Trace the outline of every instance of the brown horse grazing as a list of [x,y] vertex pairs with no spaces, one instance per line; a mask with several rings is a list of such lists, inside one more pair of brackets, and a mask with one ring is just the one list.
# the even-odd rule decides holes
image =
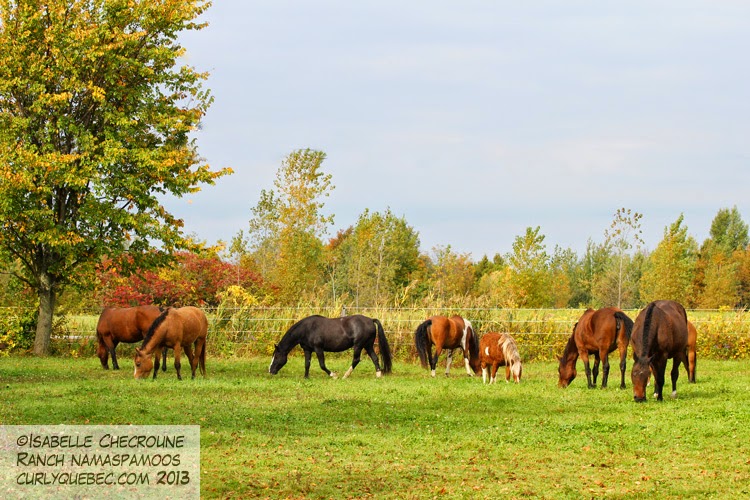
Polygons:
[[[129,343],[134,343],[142,340],[154,320],[163,312],[159,307],[151,305],[123,308],[108,307],[103,310],[99,318],[96,330],[98,344],[97,349],[97,354],[104,369],[109,369],[108,359],[111,354],[113,369],[119,369],[116,354],[116,347],[120,342]],[[164,352],[164,370],[166,370],[166,348]]]
[[[585,311],[575,326],[562,355],[558,357],[559,363],[559,377],[558,386],[564,388],[568,386],[576,376],[576,363],[579,355],[584,364],[589,388],[595,388],[599,369],[600,360],[603,360],[603,367],[602,388],[607,387],[610,366],[608,354],[619,348],[621,377],[621,389],[625,389],[625,377],[627,350],[633,326],[633,321],[619,309],[614,307],[608,307],[597,310],[589,309]],[[589,362],[589,354],[593,354],[595,358],[593,377]]]
[[[452,363],[453,349],[462,348],[466,371],[468,375],[478,374],[480,369],[479,356],[479,343],[470,321],[455,315],[449,318],[444,316],[432,316],[418,326],[415,332],[415,344],[422,366],[426,368],[429,360],[432,376],[435,377],[438,358],[443,349],[449,349],[445,373],[447,377]],[[432,351],[432,344],[436,349],[433,357]]]
[[488,332],[482,336],[480,343],[480,363],[482,371],[483,383],[487,383],[488,367],[491,367],[490,379],[490,383],[495,383],[496,379],[496,375],[499,366],[506,366],[506,382],[510,381],[511,373],[515,382],[519,383],[521,378],[522,368],[520,356],[515,341],[509,334],[505,333]]
[[[153,379],[157,376],[159,365],[159,359],[162,349],[166,347],[174,349],[174,364],[177,374],[177,378],[181,380],[180,363],[181,350],[184,349],[191,366],[192,378],[195,378],[196,369],[200,363],[200,372],[205,376],[205,346],[208,324],[205,314],[199,308],[188,306],[180,308],[168,308],[154,320],[145,337],[141,348],[136,348],[134,360],[135,366],[134,375],[136,379],[147,377],[153,367]],[[155,354],[155,366],[151,358]]]
[[658,401],[663,400],[663,390],[667,360],[673,357],[673,366],[671,371],[672,387],[672,397],[676,397],[676,384],[679,374],[679,364],[684,363],[687,367],[687,356],[688,322],[684,307],[676,302],[668,300],[659,300],[651,303],[641,312],[636,319],[631,339],[633,350],[634,364],[631,375],[635,402],[642,402],[646,400],[645,391],[652,369],[655,377],[655,394]]
[[688,321],[687,358],[688,356],[688,379],[689,383],[695,383],[696,381],[695,375],[697,360],[696,346],[697,340],[697,331],[692,322]]

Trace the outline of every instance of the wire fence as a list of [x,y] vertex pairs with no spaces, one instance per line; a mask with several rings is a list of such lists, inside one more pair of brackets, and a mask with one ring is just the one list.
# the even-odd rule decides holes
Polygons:
[[[459,315],[470,320],[476,332],[480,335],[490,331],[508,332],[515,337],[523,359],[551,360],[562,351],[584,309],[533,309],[465,308],[443,309],[421,307],[399,308],[377,307],[299,307],[231,307],[203,308],[209,319],[209,354],[227,356],[270,355],[274,346],[293,323],[307,316],[314,314],[331,317],[359,314],[379,319],[383,326],[394,356],[401,359],[416,359],[413,335],[419,324],[432,315]],[[689,310],[688,317],[695,325],[699,333],[698,347],[699,355],[722,359],[742,358],[750,360],[750,313],[745,311],[723,310]],[[94,341],[98,312],[67,316],[56,323],[54,338],[57,342],[78,343]],[[635,319],[640,310],[625,310],[628,316]]]

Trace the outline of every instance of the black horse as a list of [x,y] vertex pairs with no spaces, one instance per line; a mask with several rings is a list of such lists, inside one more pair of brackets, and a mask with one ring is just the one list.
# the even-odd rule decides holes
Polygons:
[[[392,367],[391,352],[382,325],[379,320],[360,315],[349,316],[338,318],[327,318],[317,315],[313,315],[300,320],[289,329],[275,348],[269,372],[275,375],[287,362],[288,353],[299,344],[305,353],[305,378],[309,378],[309,371],[312,353],[316,353],[321,369],[334,379],[337,375],[326,368],[324,358],[324,352],[339,352],[354,348],[352,364],[345,374],[344,379],[350,375],[359,362],[363,347],[374,363],[377,376],[390,373]],[[377,336],[383,363],[382,371],[373,345]]]

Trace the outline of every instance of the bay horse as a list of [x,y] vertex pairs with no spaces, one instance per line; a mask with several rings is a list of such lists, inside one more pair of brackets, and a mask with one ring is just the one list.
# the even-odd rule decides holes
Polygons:
[[[558,356],[559,366],[558,371],[559,375],[558,386],[564,388],[568,386],[577,375],[576,366],[577,360],[580,355],[584,365],[589,388],[595,388],[599,369],[600,360],[603,360],[603,366],[602,389],[607,387],[610,366],[608,357],[615,349],[619,349],[620,361],[621,381],[620,388],[625,389],[625,377],[627,350],[633,327],[633,321],[623,312],[619,308],[607,307],[596,310],[590,308],[586,310],[576,324],[561,356]],[[595,359],[593,371],[590,369],[589,354],[594,354]]]
[[479,346],[483,383],[487,383],[488,368],[492,368],[489,375],[490,383],[496,383],[496,376],[499,366],[505,366],[506,376],[506,382],[510,381],[511,373],[515,382],[520,383],[522,368],[520,356],[514,339],[507,333],[488,332],[482,336]]
[[[109,369],[108,360],[111,354],[113,369],[118,370],[119,366],[116,355],[116,347],[120,342],[129,343],[134,343],[142,340],[153,322],[163,312],[159,307],[151,305],[122,308],[116,307],[104,308],[99,318],[96,329],[96,334],[98,343],[97,354],[104,369]],[[164,359],[163,370],[166,370],[166,348],[163,353]]]
[[697,341],[697,330],[692,322],[688,321],[687,355],[688,361],[688,379],[689,383],[696,383],[695,373],[696,371],[697,357],[696,347]]
[[[375,366],[377,378],[392,371],[392,358],[390,348],[380,320],[360,315],[347,316],[338,318],[328,318],[318,315],[313,315],[302,319],[291,326],[275,347],[269,370],[274,376],[287,362],[289,352],[298,345],[303,349],[305,357],[305,378],[309,378],[309,371],[313,352],[315,352],[321,369],[330,377],[336,378],[337,374],[326,368],[324,352],[341,352],[353,348],[353,359],[351,365],[342,378],[348,378],[359,363],[362,349],[366,351]],[[373,345],[377,337],[383,364],[382,369]]]
[[[174,349],[174,364],[178,379],[181,380],[180,361],[181,353],[183,349],[189,359],[193,380],[199,364],[201,373],[205,376],[205,347],[208,325],[207,318],[201,309],[190,306],[179,308],[168,308],[155,319],[144,338],[142,348],[136,348],[134,359],[135,366],[134,375],[135,379],[147,377],[153,367],[153,378],[156,379],[159,366],[159,360],[162,350],[168,347]],[[155,355],[155,365],[151,358]]]
[[[469,377],[479,373],[480,368],[479,355],[479,343],[470,321],[456,315],[448,317],[438,315],[429,318],[418,326],[414,335],[416,349],[423,367],[430,366],[432,376],[436,377],[436,368],[439,356],[443,349],[448,349],[447,361],[445,375],[449,376],[450,367],[452,363],[453,351],[458,348],[462,349],[466,371]],[[435,348],[435,355],[431,354],[433,344]]]
[[670,300],[660,300],[649,303],[646,308],[642,310],[636,319],[631,339],[634,362],[631,375],[635,402],[642,402],[646,400],[645,391],[652,370],[655,378],[655,395],[658,401],[663,401],[663,390],[667,360],[673,357],[673,366],[671,371],[672,389],[672,397],[676,397],[676,385],[679,375],[679,367],[682,362],[687,366],[688,321],[685,309],[681,304]]

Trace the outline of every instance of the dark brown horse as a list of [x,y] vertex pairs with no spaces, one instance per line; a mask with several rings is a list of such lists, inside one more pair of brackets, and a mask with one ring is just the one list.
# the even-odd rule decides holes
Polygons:
[[646,400],[645,392],[651,371],[653,371],[655,380],[655,395],[658,401],[663,400],[663,390],[667,360],[673,357],[673,366],[671,371],[672,387],[672,397],[676,397],[676,385],[679,374],[679,366],[681,362],[688,366],[687,357],[688,327],[687,316],[683,305],[669,300],[659,300],[651,303],[641,312],[636,319],[631,340],[633,351],[634,364],[631,375],[635,402],[642,402]]
[[[328,369],[325,364],[324,352],[340,352],[353,348],[353,360],[343,378],[347,378],[359,363],[362,349],[366,351],[374,364],[377,378],[392,371],[392,359],[389,345],[382,325],[379,320],[361,315],[356,315],[337,318],[327,318],[317,315],[304,318],[292,325],[276,346],[268,372],[274,375],[286,364],[289,352],[299,344],[303,350],[305,357],[305,378],[309,378],[312,353],[315,352],[321,369],[329,376],[336,378],[336,374]],[[374,346],[377,337],[383,363],[382,372]]]
[[[448,376],[452,361],[453,351],[458,348],[462,349],[466,370],[468,375],[478,374],[480,369],[479,356],[479,343],[470,321],[455,315],[449,318],[444,316],[432,316],[418,326],[415,332],[415,346],[423,367],[430,366],[432,376],[436,377],[436,368],[439,356],[444,348],[449,350],[445,374]],[[435,355],[431,354],[433,344],[435,348]]]
[[697,342],[697,330],[692,322],[688,321],[688,336],[687,345],[688,367],[688,379],[690,383],[696,383],[695,372],[696,372],[697,356],[696,348]]
[[[199,364],[201,373],[205,376],[205,346],[208,324],[205,314],[199,308],[188,306],[180,308],[168,308],[155,319],[144,338],[141,349],[137,348],[134,359],[135,367],[134,378],[145,378],[153,370],[153,379],[157,376],[160,356],[163,349],[168,347],[174,349],[174,364],[177,374],[177,378],[181,380],[180,363],[181,351],[184,350],[190,362],[192,378],[195,378],[196,370]],[[151,358],[155,356],[155,364]]]
[[[621,389],[625,388],[625,377],[627,350],[633,326],[633,321],[619,309],[614,307],[608,307],[597,310],[589,309],[585,311],[574,327],[573,332],[567,343],[562,355],[558,357],[559,363],[559,377],[558,386],[563,388],[568,386],[576,376],[576,363],[579,355],[583,361],[587,378],[588,388],[595,388],[599,369],[600,360],[603,360],[603,367],[602,388],[607,387],[610,366],[608,354],[619,348],[621,377]],[[594,354],[595,360],[593,372],[590,367],[589,354]]]
[[[120,342],[129,343],[134,343],[142,340],[153,322],[163,312],[159,307],[151,305],[122,308],[111,307],[104,309],[99,318],[96,330],[98,344],[97,349],[97,354],[104,369],[109,369],[108,359],[111,354],[113,369],[119,369],[116,354],[116,347]],[[166,368],[166,348],[164,352],[164,371]]]
[[482,336],[479,348],[483,382],[487,384],[488,372],[489,370],[489,383],[495,383],[497,373],[499,366],[505,366],[506,378],[506,382],[510,381],[511,373],[516,384],[520,382],[522,371],[521,359],[515,341],[509,334],[505,333],[488,332]]

